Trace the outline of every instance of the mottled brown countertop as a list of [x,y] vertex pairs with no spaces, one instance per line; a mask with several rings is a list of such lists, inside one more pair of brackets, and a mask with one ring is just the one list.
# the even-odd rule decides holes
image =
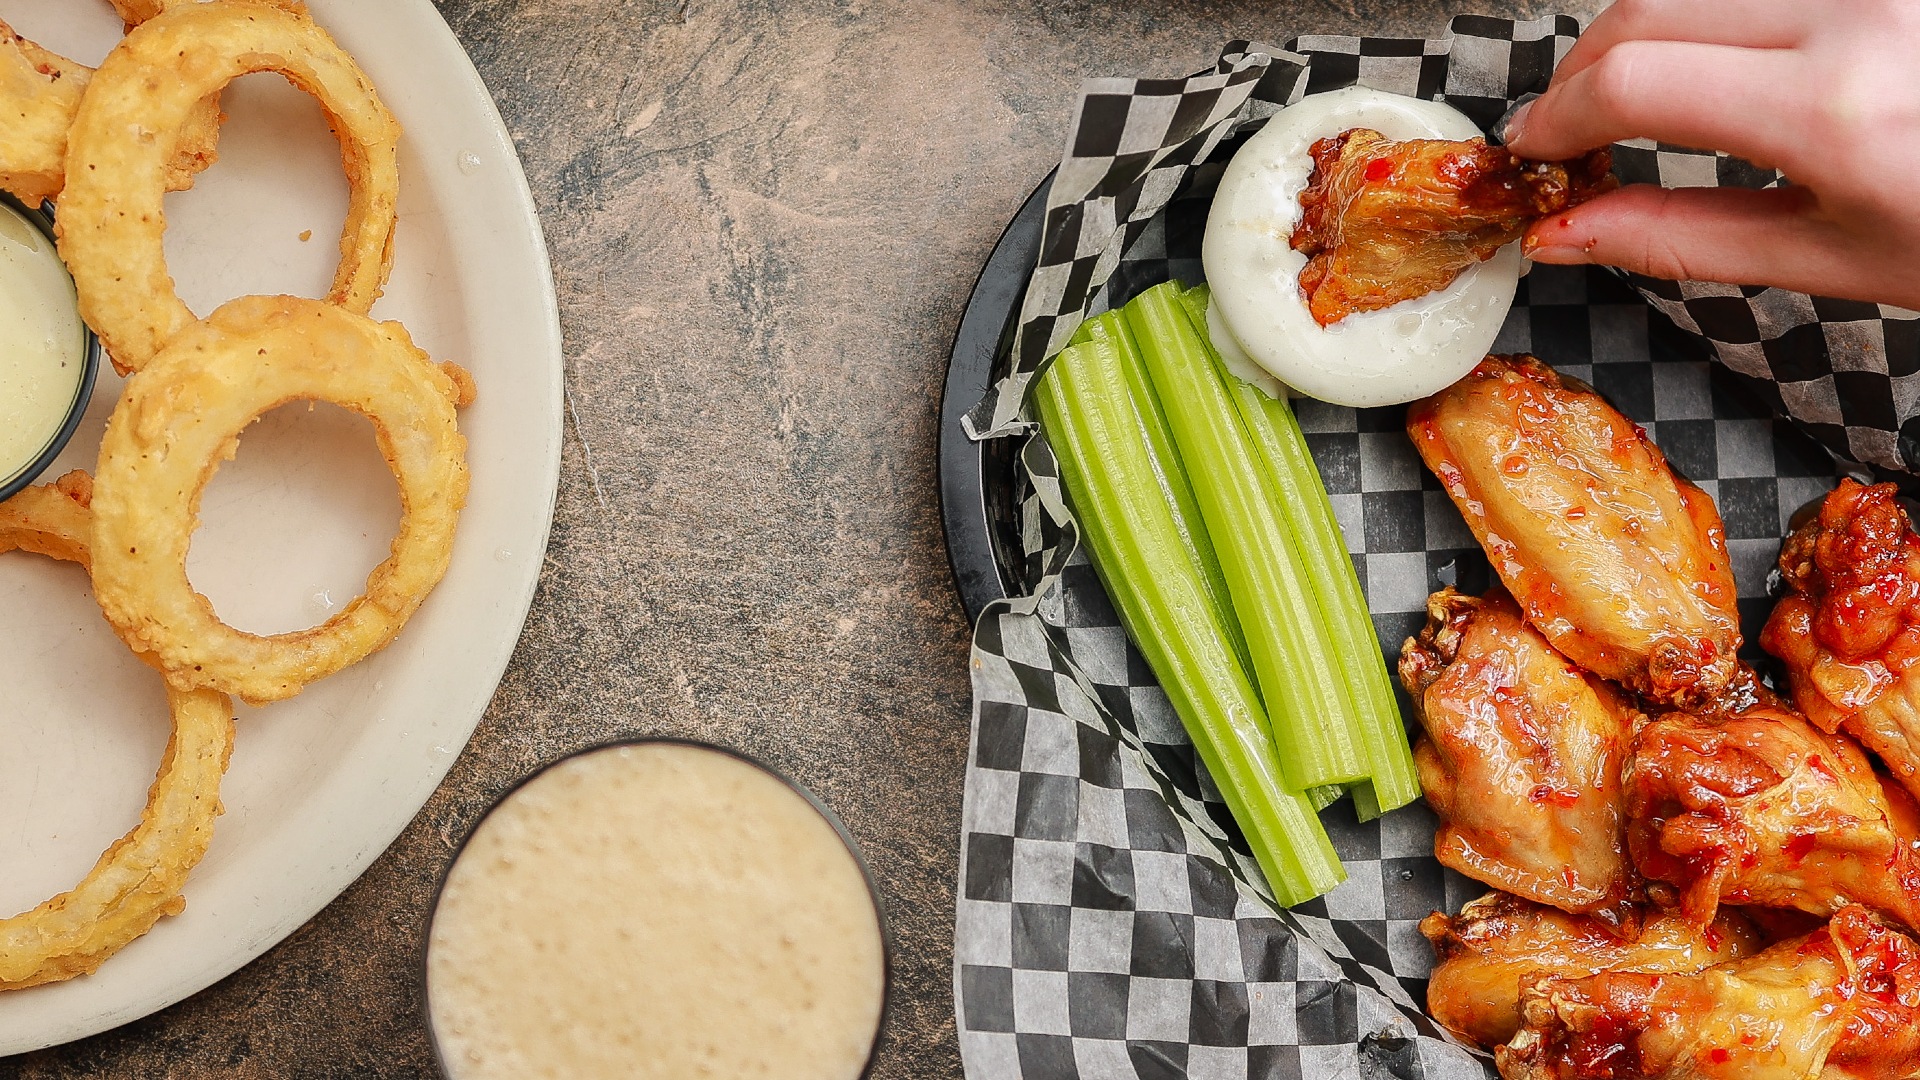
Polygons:
[[1104,74],[1180,75],[1204,66],[1234,36],[1276,41],[1304,32],[1437,33],[1453,12],[1589,14],[1603,3],[1296,0],[1288,5],[1050,0],[440,0],[439,6],[486,79],[519,146],[553,259],[565,339],[569,412],[557,510],[544,574],[519,648],[473,741],[416,821],[358,883],[289,939],[217,986],[149,1018],[76,1044],[0,1062],[0,1076],[50,1077],[432,1077],[415,974],[430,893],[456,839],[496,794],[538,762],[621,731],[692,735],[741,747],[793,773],[835,808],[863,844],[883,888],[896,945],[893,1011],[878,1077],[959,1077],[949,972],[962,767],[968,724],[967,627],[953,591],[941,535],[934,445],[947,349],[977,271],[1004,224],[1057,158],[1077,82]]

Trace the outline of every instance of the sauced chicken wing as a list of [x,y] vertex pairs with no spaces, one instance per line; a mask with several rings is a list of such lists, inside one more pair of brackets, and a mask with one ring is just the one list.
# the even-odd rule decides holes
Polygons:
[[1793,699],[1808,718],[1829,732],[1843,728],[1880,756],[1908,790],[1920,795],[1920,541],[1898,502],[1894,484],[1866,486],[1845,479],[1824,500],[1817,516],[1795,531],[1783,546],[1779,569],[1793,591],[1778,603],[1761,637],[1762,646],[1785,662]]
[[1526,623],[1511,597],[1497,589],[1478,599],[1447,589],[1429,598],[1429,623],[1418,639],[1406,642],[1398,669],[1425,731],[1414,752],[1425,797],[1443,821],[1435,840],[1436,857],[1448,867],[1509,892],[1573,912],[1590,913],[1622,904],[1635,882],[1626,852],[1620,772],[1632,730],[1643,718],[1619,691],[1577,670]]
[[1763,944],[1757,929],[1733,909],[1724,909],[1712,925],[1702,928],[1674,914],[1656,913],[1638,925],[1618,926],[1496,892],[1468,903],[1456,917],[1435,913],[1419,924],[1440,961],[1430,978],[1426,1005],[1433,1018],[1455,1033],[1489,1048],[1508,1042],[1521,1028],[1520,989],[1522,979],[1542,974],[1579,978],[1610,970],[1689,973],[1759,952]]
[[1720,902],[1794,908],[1824,916],[1852,901],[1912,927],[1920,927],[1920,859],[1891,823],[1886,795],[1861,749],[1843,735],[1827,735],[1789,711],[1758,707],[1717,725],[1677,712],[1660,717],[1639,732],[1626,771],[1629,844],[1638,870],[1650,880],[1678,887],[1682,909],[1699,924],[1708,921]]
[[1529,356],[1491,356],[1456,385],[1412,406],[1407,429],[1426,464],[1439,478],[1532,624],[1577,665],[1663,703],[1698,709],[1717,708],[1733,694],[1752,700],[1751,679],[1736,657],[1740,637],[1731,567],[1719,515],[1705,493],[1675,475],[1644,433],[1590,389]]
[[1478,139],[1458,142],[1435,140],[1393,141],[1371,129],[1354,129],[1312,145],[1313,171],[1300,197],[1304,213],[1291,238],[1291,247],[1310,256],[1299,278],[1312,316],[1324,327],[1357,312],[1379,309],[1444,288],[1468,268],[1520,237],[1532,220],[1573,207],[1613,187],[1610,152],[1603,149],[1568,162],[1532,162]]
[[1847,906],[1819,931],[1745,959],[1717,965],[1696,974],[1657,974],[1611,971],[1580,979],[1539,976],[1523,989],[1524,1030],[1495,1055],[1502,1075],[1510,1080],[1895,1080],[1920,1073],[1920,947],[1900,932],[1883,926],[1859,906]]

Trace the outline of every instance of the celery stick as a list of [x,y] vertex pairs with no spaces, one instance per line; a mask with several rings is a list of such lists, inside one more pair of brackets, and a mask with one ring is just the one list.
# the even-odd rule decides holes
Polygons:
[[[1260,455],[1276,503],[1306,565],[1319,611],[1336,651],[1352,708],[1353,735],[1364,754],[1370,782],[1353,791],[1362,821],[1412,802],[1421,791],[1376,632],[1329,498],[1291,406],[1228,374],[1222,365],[1221,376],[1232,389],[1235,405]],[[1209,298],[1203,286],[1186,294],[1192,326],[1205,337],[1205,306]]]
[[1325,893],[1346,877],[1308,798],[1287,786],[1263,708],[1237,659],[1162,493],[1115,349],[1091,343],[1068,346],[1038,381],[1032,399],[1060,466],[1061,476],[1089,554],[1134,643],[1152,667],[1251,848],[1279,903],[1287,907]]
[[1317,599],[1336,649],[1354,710],[1355,736],[1364,752],[1370,782],[1354,791],[1362,821],[1415,801],[1421,794],[1406,734],[1392,690],[1379,639],[1327,495],[1290,407],[1246,383],[1238,383],[1234,393],[1276,484],[1285,516],[1302,552],[1314,552],[1308,558]]
[[1364,822],[1374,820],[1393,807],[1383,807],[1373,781],[1356,783],[1350,790],[1357,820]]
[[1120,310],[1112,310],[1084,321],[1069,343],[1097,342],[1116,350],[1130,397],[1149,451],[1155,477],[1168,503],[1189,558],[1200,571],[1204,585],[1244,671],[1253,670],[1245,639],[1233,610],[1230,593],[1216,553],[1205,527],[1187,476],[1167,426],[1165,414],[1144,367],[1141,356]]
[[1311,788],[1306,794],[1308,801],[1316,812],[1322,810],[1336,802],[1342,797],[1346,795],[1348,789],[1333,785]]
[[1276,507],[1266,495],[1265,470],[1204,339],[1194,332],[1178,287],[1170,284],[1147,289],[1123,310],[1162,406],[1224,573],[1290,787],[1298,790],[1365,779],[1367,770],[1346,719],[1349,707],[1342,671],[1324,629],[1301,559]]

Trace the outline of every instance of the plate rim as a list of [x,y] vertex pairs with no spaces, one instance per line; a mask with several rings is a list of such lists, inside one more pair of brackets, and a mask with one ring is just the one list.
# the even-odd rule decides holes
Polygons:
[[[177,977],[162,985],[134,984],[123,990],[111,980],[111,959],[102,972],[81,979],[0,995],[0,1021],[10,995],[105,984],[114,989],[75,994],[76,1008],[54,1010],[62,1018],[27,1030],[0,1022],[0,1059],[76,1041],[151,1015],[220,982],[289,937],[350,888],[418,817],[482,721],[519,641],[538,588],[557,498],[564,425],[565,354],[550,252],[519,154],[493,95],[457,36],[430,0],[363,8],[346,0],[322,0],[316,21],[340,38],[353,33],[349,27],[376,22],[417,56],[432,57],[445,74],[434,104],[456,103],[464,114],[463,125],[485,131],[480,149],[495,158],[481,175],[465,178],[481,186],[474,199],[493,213],[482,228],[492,243],[519,256],[504,263],[508,275],[477,291],[488,294],[516,288],[521,301],[508,311],[527,343],[520,355],[534,355],[546,369],[546,379],[528,379],[545,400],[526,403],[540,424],[515,451],[527,459],[540,496],[517,520],[527,539],[504,588],[493,596],[503,630],[486,647],[474,650],[459,682],[470,690],[447,703],[445,713],[459,718],[439,729],[438,756],[411,773],[412,785],[388,801],[389,815],[336,850],[274,914],[259,919],[211,962],[181,964]],[[438,132],[417,122],[405,137],[429,143]],[[190,951],[204,942],[180,939]],[[455,251],[466,245],[448,238]]]

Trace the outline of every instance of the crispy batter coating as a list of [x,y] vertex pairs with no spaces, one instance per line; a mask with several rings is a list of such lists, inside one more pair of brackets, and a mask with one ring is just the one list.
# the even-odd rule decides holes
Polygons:
[[38,46],[0,21],[0,120],[0,186],[31,205],[58,194],[63,183],[67,132],[92,70]]
[[[244,297],[225,304],[203,322],[192,324],[126,386],[103,436],[95,499],[95,597],[121,638],[179,689],[212,688],[257,704],[293,696],[307,683],[351,665],[388,644],[442,578],[451,558],[454,530],[467,493],[466,439],[459,433],[455,406],[463,391],[446,369],[415,347],[399,323],[380,323],[325,302],[291,297]],[[266,412],[290,400],[326,400],[367,417],[400,488],[402,520],[389,557],[369,575],[366,591],[316,628],[263,637],[224,624],[188,581],[185,562],[201,492],[246,427]]]
[[[146,933],[160,919],[184,909],[183,883],[210,843],[214,818],[221,812],[218,788],[233,748],[232,706],[225,695],[205,690],[184,691],[168,689],[173,730],[139,825],[109,847],[80,884],[24,913],[0,921],[0,992],[88,975],[122,947]],[[91,482],[85,473],[74,472],[49,485],[26,488],[0,505],[0,551],[23,550],[85,565],[89,564]]]
[[201,102],[244,73],[275,70],[318,99],[340,141],[351,192],[341,239],[341,261],[327,300],[364,314],[381,293],[391,266],[398,191],[397,150],[400,128],[354,60],[296,5],[260,0],[178,4],[135,29],[107,58],[84,96],[68,136],[68,177],[57,222],[61,253],[73,275],[83,317],[95,329],[120,373],[137,370],[195,318],[175,291],[164,253],[164,184],[152,181],[166,161],[165,137],[155,140],[142,134],[180,132]]
[[[31,206],[58,195],[65,184],[68,133],[94,70],[39,46],[0,21],[0,186]],[[215,162],[218,129],[222,120],[217,93],[198,102],[180,130],[173,158],[163,166],[162,184],[167,191],[190,188],[195,175]],[[115,0],[115,7],[131,27],[157,11],[158,0],[127,5]]]

